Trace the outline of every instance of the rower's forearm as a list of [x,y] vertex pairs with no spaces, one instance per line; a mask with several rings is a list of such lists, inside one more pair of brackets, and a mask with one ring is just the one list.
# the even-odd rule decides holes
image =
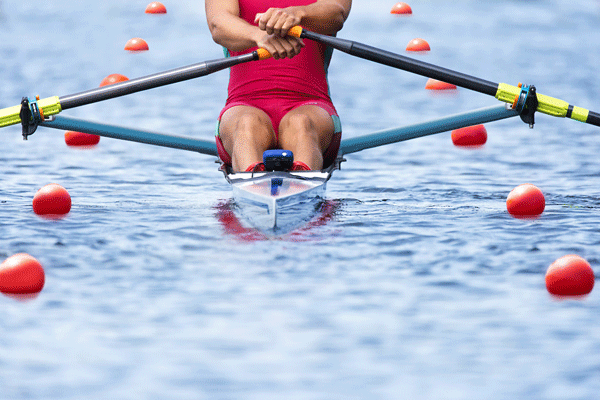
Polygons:
[[[208,25],[215,42],[233,51],[240,51],[256,46],[260,43],[264,43],[264,31],[242,19],[238,16],[239,10],[237,0],[230,4],[226,0],[207,0],[206,5]],[[351,8],[351,0],[319,0],[314,3],[304,6],[293,6],[278,10],[285,12],[277,18],[293,16],[294,24],[299,24],[315,32],[332,36],[342,28]],[[277,9],[271,8],[267,13],[269,20],[272,16],[269,12]],[[218,3],[222,1],[226,3]],[[217,8],[224,7],[224,9]]]
[[257,33],[258,28],[249,24],[245,21],[230,15],[225,14],[217,18],[214,19],[209,22],[209,28],[214,41],[228,49],[234,51],[241,51],[256,46],[256,41],[254,38]]
[[305,6],[298,6],[302,14],[301,21],[301,25],[309,30],[323,34],[331,35],[341,30],[350,11],[350,7],[349,2],[337,0],[322,0]]

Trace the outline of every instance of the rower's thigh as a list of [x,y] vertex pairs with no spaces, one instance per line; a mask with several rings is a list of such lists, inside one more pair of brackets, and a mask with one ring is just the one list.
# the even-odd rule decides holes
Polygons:
[[332,117],[329,112],[317,105],[310,104],[303,105],[292,110],[282,118],[279,127],[279,144],[283,148],[295,146],[299,140],[313,139],[324,152],[330,144],[334,134],[335,128]]
[[272,126],[271,120],[265,112],[257,108],[243,105],[228,108],[221,116],[219,126],[219,136],[226,150],[231,151],[236,140],[243,140],[244,142],[265,143],[272,145],[276,143],[275,133]]

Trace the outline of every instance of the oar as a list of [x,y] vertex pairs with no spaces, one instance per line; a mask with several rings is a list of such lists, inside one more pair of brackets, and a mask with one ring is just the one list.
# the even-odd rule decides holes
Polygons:
[[520,114],[522,119],[533,127],[535,111],[558,117],[564,117],[594,125],[600,126],[600,114],[583,108],[571,105],[565,101],[537,93],[534,85],[514,86],[503,83],[495,83],[404,56],[353,41],[315,33],[296,26],[287,33],[292,36],[314,40],[351,55],[424,76],[453,84],[468,89],[492,96],[500,100],[513,105],[514,109]]
[[243,63],[270,58],[270,54],[265,49],[259,49],[247,54],[208,61],[187,66],[94,89],[61,97],[56,96],[43,99],[31,99],[24,97],[19,105],[0,110],[0,128],[21,123],[23,127],[23,135],[25,139],[34,132],[38,125],[46,117],[57,114],[63,110],[122,96],[199,77],[204,76]]

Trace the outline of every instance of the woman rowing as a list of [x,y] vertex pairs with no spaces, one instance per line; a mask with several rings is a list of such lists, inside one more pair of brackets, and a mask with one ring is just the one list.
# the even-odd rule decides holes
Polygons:
[[331,49],[318,43],[287,36],[288,29],[297,25],[319,33],[333,35],[341,29],[350,11],[352,0],[205,0],[207,20],[214,41],[224,47],[229,55],[243,54],[263,47],[272,55],[272,59],[238,65],[231,68],[227,102],[219,116],[216,135],[217,146],[221,160],[232,167],[234,171],[263,171],[262,154],[267,149],[280,148],[292,151],[295,159],[292,170],[322,169],[332,164],[337,155],[341,136],[339,118],[330,98],[327,80],[327,69],[331,56]]

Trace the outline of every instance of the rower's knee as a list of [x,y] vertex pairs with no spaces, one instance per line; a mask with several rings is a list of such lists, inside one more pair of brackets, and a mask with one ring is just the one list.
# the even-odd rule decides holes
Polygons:
[[266,121],[261,117],[254,114],[248,114],[243,114],[239,116],[236,122],[236,131],[241,132],[248,133],[265,131],[267,130]]
[[323,108],[312,105],[306,105],[298,108],[287,114],[282,120],[280,126],[280,138],[282,133],[286,136],[285,141],[293,143],[313,144],[310,146],[324,150],[330,143],[335,128],[332,118]]
[[289,130],[300,133],[315,132],[316,130],[315,124],[314,124],[312,119],[307,115],[303,113],[295,113],[287,116],[285,120],[285,126],[283,127],[285,130]]
[[286,139],[297,144],[307,145],[312,143],[313,146],[318,146],[319,142],[320,133],[317,128],[312,119],[308,115],[297,113],[299,114],[290,115],[286,118],[285,125],[280,127],[280,133],[285,132]]
[[271,123],[260,116],[252,114],[244,114],[237,118],[234,135],[236,141],[241,141],[244,143],[255,143],[265,145],[271,144],[274,140],[274,134],[269,125]]

